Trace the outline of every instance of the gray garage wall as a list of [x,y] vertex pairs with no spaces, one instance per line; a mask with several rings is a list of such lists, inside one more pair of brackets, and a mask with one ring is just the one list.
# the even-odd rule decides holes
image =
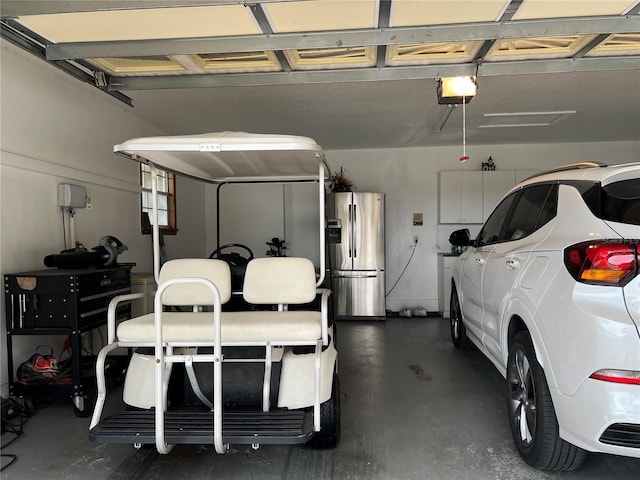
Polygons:
[[[92,200],[93,209],[78,209],[76,217],[76,238],[88,248],[95,246],[103,235],[115,235],[130,248],[118,260],[137,263],[136,271],[151,271],[151,241],[149,236],[140,234],[138,167],[136,163],[113,154],[113,145],[133,137],[165,133],[137,118],[134,110],[100,91],[76,80],[2,40],[1,44],[0,93],[1,114],[0,175],[0,270],[3,274],[44,268],[43,259],[46,254],[60,252],[64,247],[61,209],[57,205],[57,184],[70,183],[84,186]],[[168,256],[201,256],[204,251],[204,187],[199,183],[180,178],[178,185],[178,206],[179,234],[167,239]],[[27,359],[39,343],[51,343],[58,352],[64,337],[40,338],[16,336],[14,360]],[[1,322],[0,393],[7,396],[4,295],[0,295]]]
[[[239,243],[247,245],[253,252],[256,257],[265,257],[269,248],[266,243],[274,237],[286,240],[286,255],[310,258],[315,264],[319,266],[319,216],[318,201],[319,195],[317,183],[301,183],[297,184],[225,185],[220,189],[220,245],[231,243]],[[211,252],[217,247],[214,222],[210,222],[208,230],[209,234],[207,241]],[[214,210],[216,198],[214,187],[210,187],[211,193],[206,204]],[[207,218],[215,218],[215,212],[211,211]]]

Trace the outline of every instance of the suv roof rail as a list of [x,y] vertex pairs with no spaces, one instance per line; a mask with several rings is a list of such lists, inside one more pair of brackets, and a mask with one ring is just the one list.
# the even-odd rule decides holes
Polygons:
[[548,174],[560,172],[565,171],[582,169],[597,168],[607,167],[608,165],[604,163],[600,162],[580,162],[576,163],[569,164],[537,173],[526,178],[521,181],[526,181],[536,177]]

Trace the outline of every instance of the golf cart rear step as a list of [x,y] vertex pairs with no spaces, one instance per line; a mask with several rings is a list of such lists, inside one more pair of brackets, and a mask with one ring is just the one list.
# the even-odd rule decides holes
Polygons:
[[[304,443],[310,439],[313,433],[313,418],[311,414],[298,410],[293,411],[255,412],[224,412],[223,417],[223,442],[231,444],[297,444]],[[108,417],[90,431],[90,439],[104,443],[128,443],[151,444],[155,443],[155,415],[153,411],[126,411]],[[174,411],[165,413],[165,443],[170,444],[214,444],[213,425],[213,413],[207,412]]]

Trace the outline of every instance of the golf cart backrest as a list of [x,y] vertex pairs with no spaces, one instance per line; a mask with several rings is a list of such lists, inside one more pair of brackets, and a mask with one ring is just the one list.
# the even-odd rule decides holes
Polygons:
[[248,303],[257,304],[302,304],[312,302],[316,296],[316,281],[315,268],[312,262],[306,258],[282,257],[252,259],[248,264],[245,276],[243,291],[244,298]]
[[[231,293],[231,273],[228,264],[222,260],[193,258],[191,259],[177,259],[168,261],[162,266],[159,279],[161,284],[171,279],[190,277],[204,278],[211,281],[219,290],[222,304],[229,300]],[[165,290],[162,300],[164,305],[184,306],[207,305],[213,305],[214,301],[210,290],[202,285],[186,284],[176,284],[169,287]]]

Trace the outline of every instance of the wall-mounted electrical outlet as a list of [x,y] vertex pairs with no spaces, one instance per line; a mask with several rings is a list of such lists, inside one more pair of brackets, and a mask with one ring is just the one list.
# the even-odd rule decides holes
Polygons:
[[93,208],[92,201],[90,196],[87,196],[86,199],[86,209],[91,209]]

